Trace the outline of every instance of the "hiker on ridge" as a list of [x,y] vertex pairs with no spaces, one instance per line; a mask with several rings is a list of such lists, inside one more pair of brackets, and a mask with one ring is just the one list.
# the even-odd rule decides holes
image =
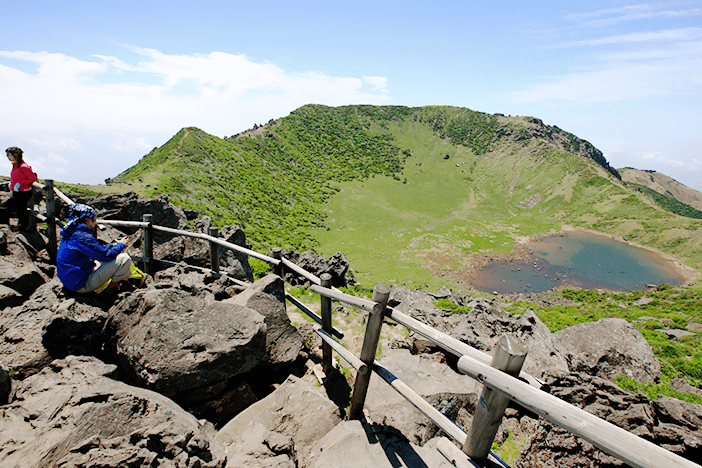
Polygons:
[[27,204],[33,194],[32,188],[32,184],[37,181],[37,177],[28,164],[23,161],[23,150],[17,147],[10,147],[6,149],[6,154],[13,166],[11,173],[10,184],[11,197],[0,205],[0,224],[9,224],[10,214],[13,210],[17,212],[19,231],[27,231],[29,220],[29,214],[27,210]]
[[[62,239],[57,254],[57,273],[60,280],[67,289],[80,293],[89,293],[94,291],[110,280],[108,291],[118,289],[118,283],[130,276],[132,261],[130,255],[121,252],[127,247],[124,243],[115,243],[104,245],[98,241],[94,234],[97,223],[97,213],[92,207],[82,204],[72,204],[69,209],[69,219],[61,232]],[[96,268],[96,260],[102,264]]]

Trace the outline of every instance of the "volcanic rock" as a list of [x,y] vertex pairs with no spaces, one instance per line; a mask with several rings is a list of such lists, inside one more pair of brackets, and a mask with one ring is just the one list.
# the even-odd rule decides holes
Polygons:
[[307,460],[314,444],[341,421],[339,409],[317,389],[300,379],[291,376],[271,394],[243,411],[218,431],[217,440],[225,446],[228,457],[227,467],[258,466],[307,466]]
[[623,374],[629,378],[642,382],[655,382],[660,378],[660,364],[647,343],[637,328],[622,319],[616,318],[608,318],[592,322],[578,324],[559,331],[554,334],[554,341],[561,354],[566,358],[571,371],[584,372],[614,381],[616,375]]
[[17,384],[11,404],[0,407],[3,423],[0,427],[0,466],[88,467],[158,466],[223,468],[225,461],[224,449],[215,438],[214,427],[205,421],[198,421],[167,398],[147,390],[128,386],[113,379],[117,367],[101,363],[96,358],[68,356],[63,360],[53,361],[49,367]]

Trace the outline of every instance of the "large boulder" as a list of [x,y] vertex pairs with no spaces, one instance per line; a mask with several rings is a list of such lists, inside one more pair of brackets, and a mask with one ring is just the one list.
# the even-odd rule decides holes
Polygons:
[[[25,247],[9,229],[6,225],[0,226],[0,285],[1,285],[27,298],[41,285],[47,282],[49,279],[37,266]],[[15,301],[11,298],[13,294],[5,290],[4,296],[11,299],[0,304],[0,309],[8,306]]]
[[488,352],[492,352],[501,336],[508,334],[512,334],[519,338],[528,349],[528,353],[522,370],[527,373],[540,378],[546,371],[551,370],[568,371],[568,364],[556,345],[548,328],[532,311],[528,311],[521,315],[513,315],[494,307],[482,300],[474,300],[467,305],[473,307],[469,314],[453,316],[454,324],[449,335],[468,344],[473,347]]
[[440,309],[434,305],[435,296],[420,290],[409,289],[392,285],[388,301],[388,305],[401,312],[414,318],[443,332],[448,332],[448,318],[452,315],[452,311]]
[[307,466],[307,460],[315,443],[321,439],[341,421],[339,409],[317,389],[303,380],[291,376],[267,397],[247,408],[218,431],[217,440],[225,446],[228,457],[227,467],[233,468],[238,467],[275,466],[286,467]]
[[[157,225],[178,229],[185,229],[187,225],[187,219],[183,209],[169,202],[166,194],[154,199],[147,199],[131,191],[123,194],[114,194],[96,197],[77,197],[75,201],[92,206],[98,213],[98,218],[110,220],[135,221],[143,221],[143,214],[152,214],[152,222]],[[173,234],[155,231],[154,238],[158,241],[164,241],[172,238]],[[123,228],[125,232],[133,232],[135,228]]]
[[[581,373],[553,373],[545,376],[547,387],[553,395],[630,432],[697,463],[702,457],[702,405],[697,405],[666,397],[653,401],[643,394],[631,395],[607,380]],[[618,459],[604,453],[588,442],[544,420],[540,420],[537,428],[522,451],[514,466],[520,468],[537,466],[545,468],[578,467],[607,468],[626,465]]]
[[256,311],[265,317],[265,321],[267,328],[266,345],[268,352],[268,364],[275,366],[291,363],[296,360],[303,347],[302,337],[295,326],[291,322],[286,312],[284,284],[281,278],[276,275],[270,274],[254,283],[241,293],[229,299],[225,299],[222,303],[229,303],[247,307]]
[[100,355],[104,341],[103,329],[111,303],[95,295],[81,295],[65,290],[58,278],[54,279],[38,288],[27,301],[16,307],[0,310],[0,355],[6,364],[18,373],[20,379],[39,371],[52,360],[71,354]]
[[214,427],[209,423],[197,420],[170,400],[149,390],[132,387],[114,380],[116,366],[102,363],[95,358],[69,356],[62,360],[53,361],[49,367],[17,384],[11,404],[0,407],[3,422],[0,426],[0,466],[88,467],[157,466],[219,468],[225,465],[224,449],[215,438]]
[[359,421],[344,421],[336,426],[319,441],[315,446],[309,462],[306,466],[310,468],[377,468],[422,467],[449,468],[454,466],[434,448],[417,446],[406,439],[403,435],[389,427],[376,424],[369,424]]
[[184,400],[194,405],[221,392],[231,378],[248,371],[266,360],[266,328],[263,317],[255,311],[246,307],[214,301],[212,294],[193,285],[187,289],[172,287],[164,289],[157,283],[155,287],[134,292],[111,309],[107,329],[113,340],[109,348],[125,371],[130,381],[178,400]]
[[53,310],[60,302],[56,297],[54,291],[55,287],[61,288],[59,280],[55,279],[52,283],[48,283],[39,288],[31,299],[16,307],[3,309],[0,314],[0,359],[10,368],[16,372],[19,379],[40,371],[45,366],[53,360],[43,343],[43,329],[54,314]]
[[[346,256],[342,252],[338,252],[331,256],[328,260],[323,256],[311,250],[300,253],[293,250],[283,249],[281,253],[283,257],[289,260],[302,268],[318,277],[325,273],[329,273],[332,277],[332,285],[337,287],[342,286],[346,286],[347,282],[345,276],[348,270],[350,263]],[[293,273],[289,272],[285,274],[285,280],[292,285],[305,284],[307,280]]]
[[[465,418],[466,414],[472,414],[482,386],[468,376],[456,373],[447,365],[421,355],[413,355],[406,349],[393,349],[385,352],[383,358],[379,363],[450,419],[455,420]],[[393,427],[398,430],[414,444],[423,445],[438,433],[439,428],[419,411],[379,376],[374,374],[371,378],[365,405],[370,420],[376,423]]]
[[660,377],[660,364],[650,347],[637,328],[623,319],[615,318],[607,318],[592,322],[578,324],[559,331],[554,334],[554,342],[562,355],[566,358],[571,371],[583,372],[614,381],[616,375],[623,374],[629,378],[642,382],[656,382]]
[[[200,267],[211,268],[210,243],[201,239],[183,236],[178,236],[165,243],[154,246],[154,255],[156,259],[174,262],[181,262]],[[223,246],[218,246],[220,271],[225,272],[229,275],[239,280],[253,282],[253,274],[249,264],[247,255]],[[217,237],[229,243],[243,247],[250,248],[246,240],[246,236],[240,226],[223,226]],[[209,217],[203,217],[195,226],[193,231],[208,234],[211,222]]]

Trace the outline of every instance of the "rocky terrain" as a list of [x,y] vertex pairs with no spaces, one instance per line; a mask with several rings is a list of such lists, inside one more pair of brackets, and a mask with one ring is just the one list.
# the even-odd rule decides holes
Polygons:
[[[284,280],[272,273],[255,281],[246,257],[227,251],[220,252],[221,274],[208,271],[209,246],[198,240],[164,235],[156,238],[155,257],[166,260],[140,290],[110,296],[74,294],[63,289],[50,263],[42,233],[17,234],[3,224],[0,237],[0,467],[450,467],[435,448],[441,431],[378,377],[371,379],[363,422],[345,420],[354,373],[340,357],[334,372],[321,374],[321,341],[297,310],[286,308]],[[389,305],[487,353],[503,333],[513,333],[530,348],[524,370],[545,381],[544,390],[695,462],[702,460],[702,406],[663,397],[653,401],[642,395],[630,395],[613,384],[616,374],[645,382],[660,378],[660,365],[637,329],[620,318],[582,324],[552,334],[533,312],[512,316],[496,302],[452,294],[447,290],[430,293],[393,286]],[[455,370],[455,359],[389,320],[382,328],[379,362],[464,429],[469,428],[482,385]],[[522,452],[513,464],[520,467],[621,466],[620,462],[519,407],[509,407],[498,434],[498,442],[513,439]],[[152,212],[156,223],[184,229],[188,223],[184,212],[164,199],[148,200],[131,194],[82,200],[98,208],[102,219],[141,219],[141,213]],[[344,344],[357,354],[362,339],[365,315],[346,306],[334,305],[335,325],[345,333]],[[333,272],[335,284],[343,284],[348,262],[341,253],[328,260],[311,253],[284,252],[313,273]],[[107,228],[98,233],[106,241],[129,235],[131,255],[141,256],[141,233]],[[439,297],[470,308],[469,314],[452,314],[433,305]],[[245,233],[233,225],[219,231],[230,242],[246,246]],[[192,229],[207,232],[210,220],[202,217]]]

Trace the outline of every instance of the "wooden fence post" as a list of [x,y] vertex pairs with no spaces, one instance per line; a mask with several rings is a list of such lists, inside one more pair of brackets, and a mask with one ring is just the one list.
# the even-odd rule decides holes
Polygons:
[[[219,265],[219,245],[211,241],[210,242],[210,249],[211,269],[215,272],[219,273],[220,270]],[[218,237],[218,228],[215,226],[210,226],[209,231],[209,235],[213,237]]]
[[[322,326],[323,330],[330,334],[332,333],[332,321],[331,298],[321,295],[321,310]],[[323,357],[322,364],[323,370],[327,375],[332,369],[332,350],[330,345],[323,341],[322,346],[322,351]],[[323,273],[320,277],[322,287],[331,288],[332,284],[332,276],[328,273]]]
[[143,214],[143,221],[149,224],[143,228],[144,254],[145,259],[146,257],[145,270],[146,274],[153,275],[153,231],[152,222],[153,214]]
[[273,273],[283,278],[284,272],[284,266],[282,262],[282,248],[278,247],[273,247],[271,251],[272,251],[272,257],[280,261],[278,265],[273,267]]
[[[27,209],[35,211],[35,202],[37,199],[37,189],[32,185],[31,191],[32,195],[27,202]],[[28,214],[28,219],[27,230],[30,232],[36,231],[36,219],[34,215]]]
[[55,263],[56,259],[57,249],[56,218],[56,210],[54,194],[54,181],[51,179],[45,179],[45,190],[47,222],[48,251],[51,262]]
[[[474,462],[480,466],[484,466],[491,447],[509,401],[508,397],[501,393],[484,386],[474,414],[470,432],[462,449],[470,458]],[[518,376],[527,354],[527,350],[520,340],[513,335],[503,335],[497,343],[492,361],[491,366],[504,372],[514,377]]]
[[348,419],[360,419],[363,413],[363,409],[376,354],[378,343],[390,292],[390,288],[386,285],[378,284],[374,289],[372,300],[376,302],[372,312],[369,315],[360,358],[363,363],[367,365],[370,371],[366,375],[357,374],[356,380],[354,386],[350,409]]

